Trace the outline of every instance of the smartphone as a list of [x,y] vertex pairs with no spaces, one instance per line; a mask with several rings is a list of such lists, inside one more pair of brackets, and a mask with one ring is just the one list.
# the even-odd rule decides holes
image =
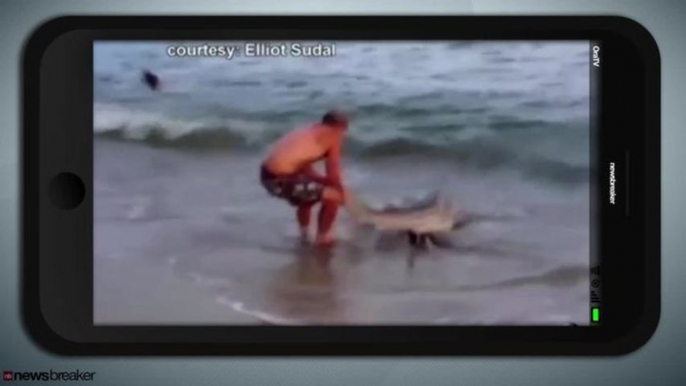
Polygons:
[[64,355],[617,355],[632,352],[648,340],[658,324],[660,304],[660,65],[657,44],[642,26],[622,17],[97,17],[62,17],[43,24],[29,39],[24,50],[23,225],[23,308],[28,331],[45,348]]

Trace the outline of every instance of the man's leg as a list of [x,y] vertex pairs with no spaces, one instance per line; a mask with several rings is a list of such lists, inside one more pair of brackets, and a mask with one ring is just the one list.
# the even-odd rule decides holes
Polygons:
[[330,244],[333,240],[331,233],[339,207],[343,201],[343,196],[337,189],[330,187],[326,187],[323,192],[321,208],[319,214],[318,223],[317,244],[323,245],[326,244]]
[[308,235],[309,224],[310,224],[311,211],[313,204],[300,204],[297,209],[297,218],[300,228],[301,236],[303,239],[307,239]]

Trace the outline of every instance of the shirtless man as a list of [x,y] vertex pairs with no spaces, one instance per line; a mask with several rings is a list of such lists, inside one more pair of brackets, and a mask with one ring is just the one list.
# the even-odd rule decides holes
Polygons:
[[[338,111],[330,111],[323,116],[321,122],[290,132],[277,141],[270,154],[263,163],[261,169],[261,183],[271,195],[286,200],[296,208],[297,218],[303,238],[307,238],[312,206],[321,201],[321,207],[319,212],[316,242],[319,246],[333,243],[332,230],[339,206],[345,203],[345,192],[341,179],[341,151],[343,136],[348,126],[348,119]],[[325,160],[326,175],[324,176],[316,172],[313,165],[320,160]]]

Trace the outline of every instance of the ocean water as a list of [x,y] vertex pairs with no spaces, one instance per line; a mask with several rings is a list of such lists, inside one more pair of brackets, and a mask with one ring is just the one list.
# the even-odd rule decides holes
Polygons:
[[[336,43],[336,57],[244,57],[170,57],[166,47],[201,43],[96,43],[94,55],[95,133],[106,137],[146,142],[151,145],[210,151],[263,150],[276,138],[295,126],[318,120],[328,109],[337,108],[350,114],[352,122],[346,145],[346,153],[356,157],[381,157],[400,154],[454,159],[461,164],[479,169],[512,168],[531,176],[562,183],[585,183],[589,179],[589,42],[492,42]],[[139,80],[144,67],[156,73],[161,81],[161,92],[152,92]],[[219,45],[243,45],[243,42],[210,42]]]
[[[589,44],[585,42],[479,42],[337,43],[335,58],[171,58],[165,53],[168,46],[188,43],[107,43],[95,45],[94,77],[95,323],[136,324],[353,324],[564,325],[589,323]],[[440,189],[459,210],[489,218],[448,235],[453,247],[414,251],[401,235],[358,228],[343,210],[335,226],[339,243],[325,252],[299,242],[293,209],[265,193],[258,180],[259,166],[272,141],[294,127],[314,121],[330,108],[345,110],[352,119],[344,148],[344,183],[363,199],[376,206]],[[140,82],[143,68],[159,75],[161,90],[153,92]]]

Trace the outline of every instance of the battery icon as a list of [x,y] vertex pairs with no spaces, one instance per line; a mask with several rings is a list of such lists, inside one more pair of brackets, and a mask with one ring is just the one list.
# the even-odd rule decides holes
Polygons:
[[592,310],[592,322],[597,323],[600,321],[600,309],[597,307],[593,307]]

